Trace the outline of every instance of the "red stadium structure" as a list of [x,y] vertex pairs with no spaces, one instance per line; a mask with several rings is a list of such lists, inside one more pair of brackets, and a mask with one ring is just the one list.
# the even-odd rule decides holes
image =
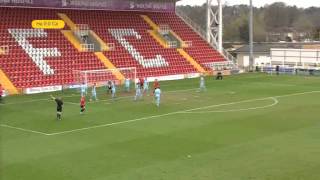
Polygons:
[[[169,80],[196,76],[202,73],[207,73],[212,70],[205,64],[226,61],[225,57],[212,47],[175,13],[175,0],[167,1],[125,0],[120,2],[116,0],[94,0],[90,1],[80,0],[28,0],[24,1],[0,1],[0,82],[10,94],[41,92],[60,89],[64,87],[71,87],[77,83],[73,71],[96,70],[132,67],[136,67],[137,73],[137,78],[147,77],[151,79]],[[66,23],[64,29],[55,29],[35,28],[31,26],[33,20],[62,20]],[[126,76],[117,71],[112,78],[120,80]]]

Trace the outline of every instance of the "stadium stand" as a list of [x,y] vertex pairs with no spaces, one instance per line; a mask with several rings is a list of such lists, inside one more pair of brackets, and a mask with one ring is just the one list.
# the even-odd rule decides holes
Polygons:
[[187,53],[195,59],[200,64],[205,68],[206,68],[204,64],[214,62],[225,61],[225,58],[217,51],[216,51],[205,41],[186,24],[174,13],[166,13],[160,12],[156,13],[152,12],[153,13],[148,13],[148,15],[155,23],[160,24],[164,24],[169,25],[171,29],[181,37],[183,41],[187,41],[192,42],[192,46],[188,48],[189,47],[185,48]]
[[[32,87],[40,87],[58,85],[67,85],[75,83],[75,79],[73,76],[73,70],[92,70],[112,68],[137,67],[137,78],[148,77],[155,77],[182,74],[186,74],[203,72],[208,69],[203,65],[206,63],[224,61],[224,59],[217,51],[212,48],[177,16],[173,13],[135,12],[93,11],[41,9],[34,10],[29,8],[16,8],[0,7],[0,16],[3,17],[0,26],[0,46],[9,46],[9,54],[0,53],[0,68],[16,88],[21,89]],[[89,28],[91,32],[100,44],[114,44],[113,50],[102,48],[100,51],[95,49],[93,51],[81,51],[74,46],[77,44],[67,33],[75,29],[78,24],[86,24]],[[150,23],[146,22],[142,15],[146,15],[157,25],[165,24],[169,25],[173,32],[184,41],[191,41],[193,45],[189,47],[177,48],[164,47],[160,44],[158,39],[150,34],[153,29]],[[61,19],[65,21],[66,25],[64,29],[55,30],[31,29],[31,22],[37,19]],[[118,79],[123,76],[114,74]]]

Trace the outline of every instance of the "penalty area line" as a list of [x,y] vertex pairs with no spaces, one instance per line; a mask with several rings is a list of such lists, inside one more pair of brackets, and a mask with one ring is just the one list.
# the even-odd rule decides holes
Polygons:
[[[247,111],[260,109],[264,109],[272,107],[277,105],[279,102],[276,98],[272,97],[273,98],[257,99],[259,100],[245,101],[248,102],[252,102],[264,100],[270,99],[273,100],[273,103],[268,105],[255,107],[249,108],[235,109],[225,110],[209,111],[211,110],[205,111],[195,111],[197,112],[191,111],[186,111],[182,113],[191,114],[198,114],[215,113],[221,113],[234,112]],[[238,103],[228,104],[226,105],[231,105],[245,103],[243,102],[236,102]]]
[[86,128],[82,128],[66,131],[59,132],[55,133],[45,134],[49,136],[65,134],[75,132],[86,130],[94,129],[103,127],[107,127],[116,125],[130,123],[144,120],[166,116],[177,114],[181,113],[179,112],[181,111],[176,111],[178,112],[174,112],[158,115],[148,116],[140,118],[124,121],[117,122],[106,124],[99,125],[87,127]]

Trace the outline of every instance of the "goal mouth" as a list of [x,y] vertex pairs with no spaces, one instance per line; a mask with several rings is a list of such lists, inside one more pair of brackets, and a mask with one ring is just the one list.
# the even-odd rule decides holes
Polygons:
[[204,63],[203,65],[207,68],[211,69],[213,71],[231,70],[233,67],[235,65],[227,61],[222,61],[224,62],[216,62]]
[[94,86],[92,85],[101,86],[106,85],[109,81],[113,82],[118,85],[123,84],[126,79],[128,79],[132,81],[136,81],[136,73],[137,75],[136,67],[128,67],[126,68],[105,69],[91,70],[75,70],[73,71],[74,77],[74,82],[79,85],[84,84],[88,86]]

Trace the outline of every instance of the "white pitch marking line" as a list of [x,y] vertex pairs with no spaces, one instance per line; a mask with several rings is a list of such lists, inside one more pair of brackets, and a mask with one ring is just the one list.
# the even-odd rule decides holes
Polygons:
[[[214,113],[219,113],[234,112],[247,111],[251,110],[264,109],[271,107],[272,107],[278,104],[279,102],[276,98],[272,97],[273,98],[267,98],[262,100],[271,99],[273,100],[273,103],[269,105],[257,107],[241,109],[234,109],[228,110],[212,111],[204,111],[192,112],[194,111],[182,112],[184,113],[193,114],[197,114]],[[253,102],[255,101],[251,101],[249,102]],[[257,99],[256,101],[258,101]]]
[[106,124],[99,125],[83,128],[76,129],[72,130],[59,132],[55,133],[45,134],[49,136],[58,135],[70,133],[80,131],[92,129],[104,127],[107,127],[115,125],[130,123],[144,120],[149,119],[161,117],[171,115],[180,113],[180,111],[176,111],[178,112],[174,112],[158,115],[150,116],[134,119],[125,121],[117,122]]
[[47,136],[50,134],[38,131],[31,130],[17,127],[12,126],[4,124],[0,124],[1,127],[5,127],[8,128],[22,131],[26,132],[39,134],[43,135],[47,135]]
[[253,99],[241,101],[228,103],[222,104],[212,105],[203,107],[197,108],[191,110],[187,110],[184,112],[189,112],[199,110],[207,109],[211,108],[224,106],[238,104],[242,103],[251,102],[257,101],[264,100],[272,98],[276,98],[274,97],[269,97],[265,98]]
[[0,126],[4,127],[8,127],[14,129],[20,130],[28,132],[32,132],[35,133],[49,136],[65,134],[75,132],[86,130],[94,129],[102,127],[107,127],[115,125],[123,124],[140,121],[148,119],[156,118],[166,116],[178,114],[183,114],[183,113],[197,110],[206,109],[213,107],[223,106],[227,105],[238,104],[238,103],[254,101],[266,99],[271,98],[278,98],[295,96],[308,94],[319,93],[320,91],[310,91],[308,92],[296,93],[284,95],[268,97],[241,101],[214,105],[201,107],[200,108],[196,108],[185,110],[178,111],[164,114],[158,115],[149,116],[135,119],[124,121],[106,124],[99,125],[83,128],[76,129],[72,130],[59,132],[55,133],[45,133],[31,130],[20,128],[15,127],[2,124],[0,124]]

